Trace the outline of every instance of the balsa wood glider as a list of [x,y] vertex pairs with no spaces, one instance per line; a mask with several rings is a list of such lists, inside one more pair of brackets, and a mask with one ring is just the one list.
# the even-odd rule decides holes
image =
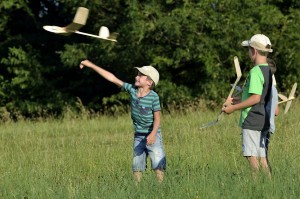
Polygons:
[[[242,74],[238,58],[236,55],[234,58],[234,63],[236,74],[236,79],[228,96],[227,99],[232,97],[233,93],[235,89],[239,89],[237,87],[237,83],[238,83],[242,75]],[[219,121],[221,117],[224,112],[222,110],[218,115],[216,120],[213,121],[200,127],[200,129],[203,129],[214,125]],[[238,95],[242,90],[241,88],[236,95]]]
[[[278,102],[278,104],[286,103],[287,101],[287,104],[285,108],[284,114],[286,114],[288,111],[291,105],[293,99],[295,99],[294,95],[295,95],[296,90],[297,86],[297,83],[294,83],[294,84],[289,95],[289,97],[287,97],[282,94],[278,94],[278,97],[283,101]],[[242,88],[241,88],[238,86],[236,86],[236,90],[239,92],[235,95],[237,95],[242,92]],[[275,87],[277,83],[274,74],[272,77],[273,84]],[[230,85],[233,86],[233,84]]]
[[87,8],[82,7],[78,7],[77,11],[73,20],[70,24],[64,27],[45,25],[47,26],[43,26],[44,29],[50,32],[61,35],[67,36],[73,33],[79,34],[83,35],[97,38],[111,41],[116,42],[117,33],[112,33],[110,36],[109,30],[106,26],[101,26],[99,33],[99,35],[95,35],[78,31],[81,28],[85,25],[88,17],[89,11]]
[[278,102],[278,104],[284,103],[287,102],[287,104],[286,104],[284,113],[285,115],[288,111],[291,105],[293,99],[295,99],[294,95],[295,95],[296,90],[297,86],[297,83],[294,83],[294,84],[289,95],[289,97],[287,97],[281,94],[278,94],[278,97],[283,101]]

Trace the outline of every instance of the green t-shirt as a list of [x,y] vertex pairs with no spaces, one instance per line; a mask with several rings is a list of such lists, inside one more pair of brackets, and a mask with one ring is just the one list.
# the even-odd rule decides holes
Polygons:
[[[146,133],[144,134],[151,133],[151,132],[153,128],[154,116],[154,112],[159,111],[161,110],[159,97],[157,93],[152,90],[145,96],[140,98],[137,97],[137,94],[138,90],[134,85],[126,83],[124,83],[122,87],[126,92],[130,94],[131,119],[132,118],[135,131],[135,133]],[[159,126],[158,132],[161,132],[161,128]]]
[[269,101],[270,91],[271,93],[272,77],[271,72],[268,64],[261,64],[254,67],[250,70],[249,76],[247,80],[243,89],[242,97],[242,101],[244,101],[250,97],[253,94],[261,95],[261,101],[253,106],[243,109],[242,110],[239,125],[244,129],[257,130],[262,131],[260,130],[268,129],[270,124],[269,119],[268,113],[266,112],[266,108],[265,104]]

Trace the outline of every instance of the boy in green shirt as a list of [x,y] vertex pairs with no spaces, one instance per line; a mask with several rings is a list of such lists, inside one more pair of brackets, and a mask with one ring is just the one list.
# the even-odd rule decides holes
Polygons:
[[270,125],[270,118],[269,114],[266,110],[266,105],[270,99],[272,80],[272,75],[267,62],[267,57],[268,53],[272,52],[271,43],[268,37],[262,34],[256,34],[249,40],[242,42],[242,46],[248,47],[249,52],[249,56],[254,65],[254,66],[250,71],[244,87],[241,102],[233,97],[225,102],[222,110],[226,113],[229,114],[237,110],[241,110],[241,115],[239,124],[242,128],[242,148],[243,156],[247,158],[255,176],[259,168],[259,158],[263,169],[270,175],[270,172],[266,155],[266,141]]

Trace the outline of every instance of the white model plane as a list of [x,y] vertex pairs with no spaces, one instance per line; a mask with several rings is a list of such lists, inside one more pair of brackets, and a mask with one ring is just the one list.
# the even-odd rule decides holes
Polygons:
[[287,97],[281,94],[278,94],[278,97],[283,101],[278,102],[278,104],[284,103],[287,102],[287,104],[286,104],[284,113],[285,115],[288,111],[291,105],[293,99],[295,99],[294,95],[295,95],[296,90],[297,86],[297,83],[294,83],[294,84],[289,95],[289,97]]
[[[278,94],[278,97],[283,101],[278,102],[278,104],[286,103],[287,102],[286,106],[285,107],[284,113],[285,115],[288,111],[291,105],[293,99],[295,99],[295,95],[294,97],[296,91],[297,85],[297,83],[294,83],[294,84],[289,95],[289,97],[287,97],[282,94]],[[243,89],[241,87],[237,86],[234,88],[238,91],[237,92],[236,96],[240,94],[241,93]],[[272,76],[273,80],[273,85],[275,85],[275,87],[277,83],[276,82],[275,76],[274,75]],[[233,86],[233,84],[230,85]]]
[[[242,75],[242,74],[238,58],[236,55],[234,58],[234,63],[236,74],[236,79],[234,83],[234,84],[231,85],[232,87],[230,92],[227,98],[227,99],[231,97],[236,89],[238,92],[235,96],[239,95],[242,91],[242,89],[241,88],[237,86],[237,84],[239,81]],[[213,121],[202,126],[200,129],[203,129],[214,125],[219,121],[221,117],[224,112],[222,110],[218,115],[216,120]]]
[[109,30],[106,26],[101,26],[99,33],[99,35],[95,35],[78,31],[79,29],[85,25],[88,17],[89,11],[87,8],[82,7],[78,7],[74,18],[72,22],[68,25],[64,27],[45,25],[47,26],[43,26],[44,29],[50,32],[51,32],[62,35],[67,36],[73,33],[79,34],[83,35],[97,38],[111,41],[116,42],[117,33],[112,33],[110,36]]

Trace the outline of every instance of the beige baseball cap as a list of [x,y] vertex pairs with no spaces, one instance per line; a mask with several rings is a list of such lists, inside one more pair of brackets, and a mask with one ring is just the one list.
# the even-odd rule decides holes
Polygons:
[[273,49],[271,49],[271,45],[272,46],[269,38],[263,34],[254,34],[256,35],[252,36],[250,40],[246,40],[242,42],[242,46],[250,46],[258,50],[266,52],[273,52]]
[[152,79],[156,87],[159,81],[159,73],[154,67],[150,66],[144,66],[142,67],[134,67],[139,70],[138,71],[145,75],[146,75]]

